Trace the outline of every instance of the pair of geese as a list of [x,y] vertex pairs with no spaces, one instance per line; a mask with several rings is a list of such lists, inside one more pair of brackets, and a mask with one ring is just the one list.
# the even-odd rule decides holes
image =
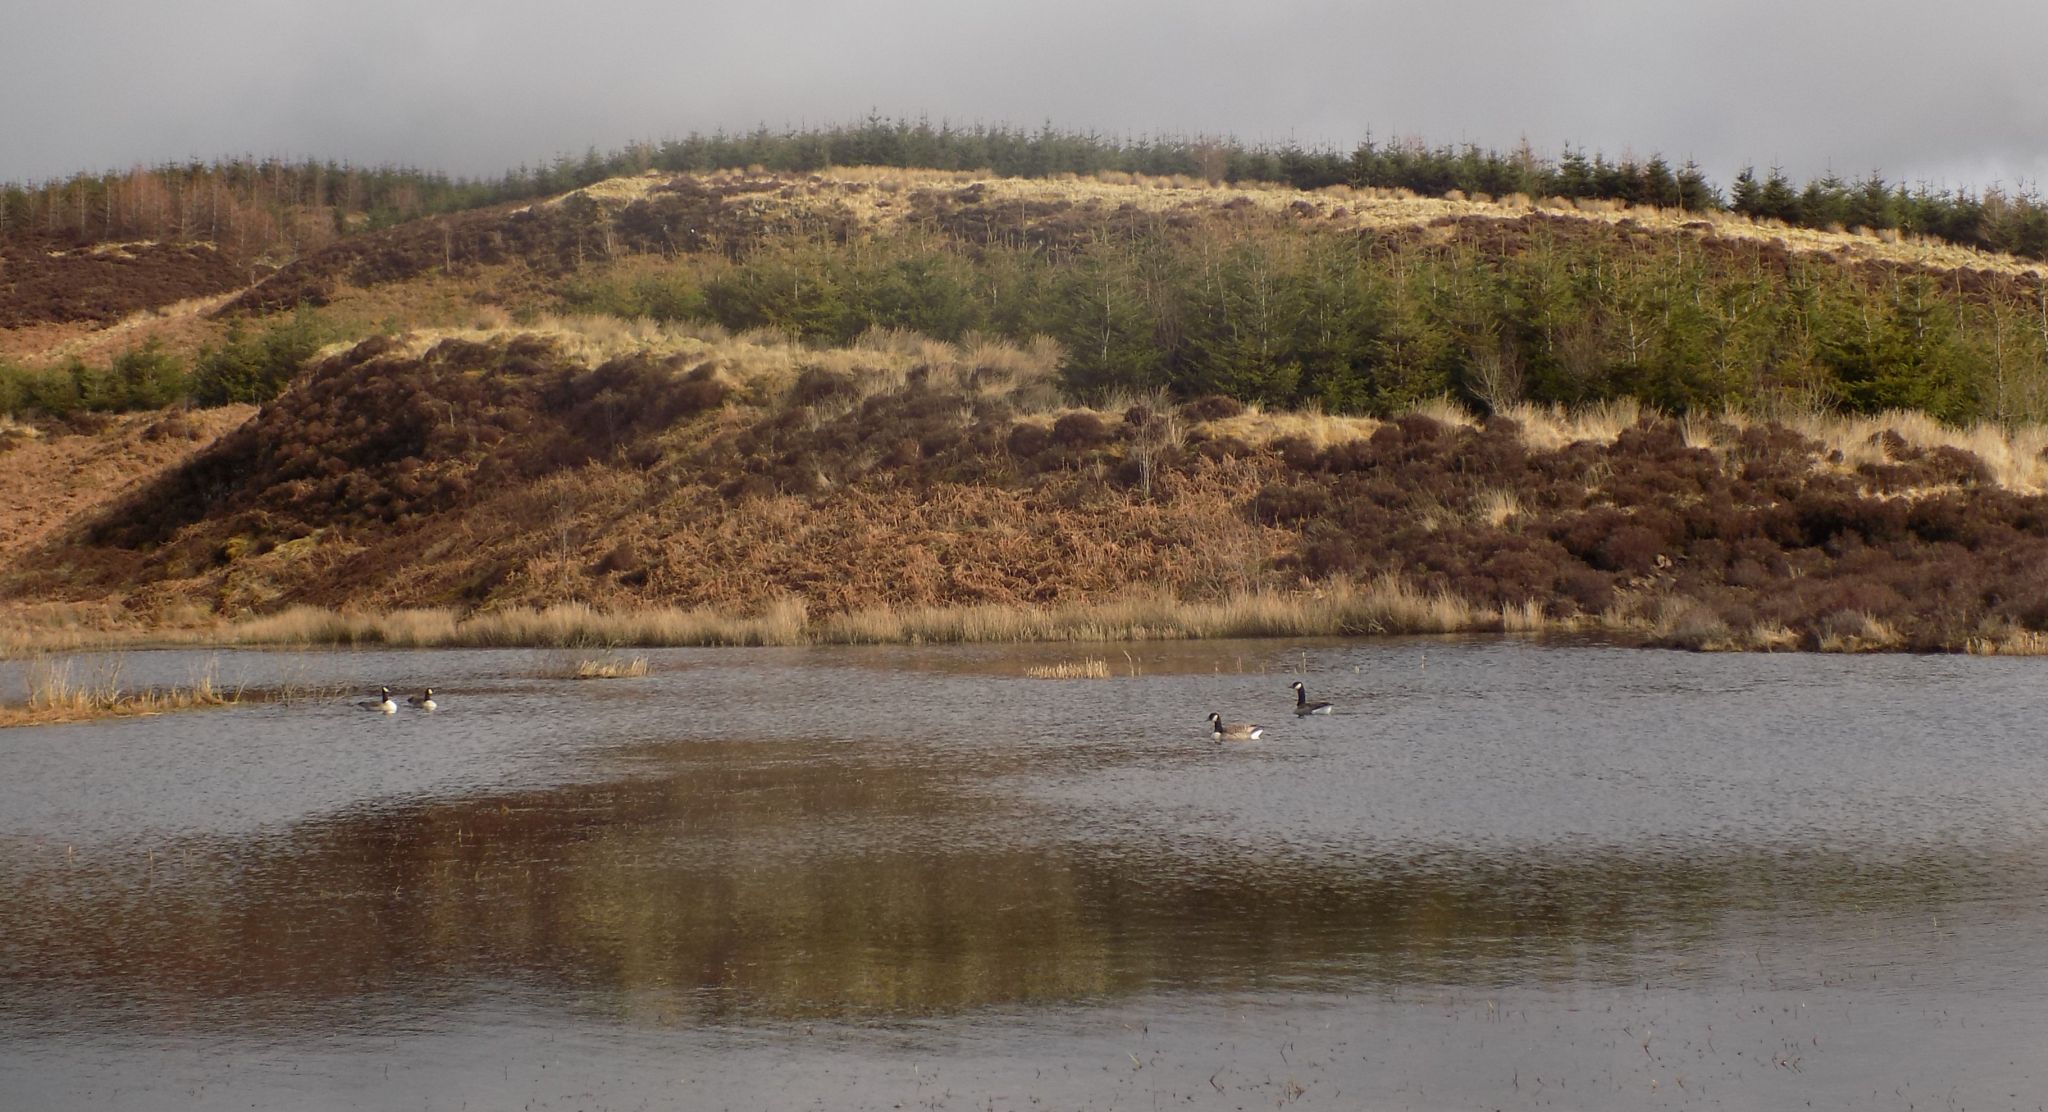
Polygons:
[[[388,687],[381,687],[379,701],[366,701],[356,704],[364,709],[382,712],[387,714],[395,713],[397,706]],[[422,693],[408,697],[407,702],[410,706],[431,712],[437,708],[432,687],[422,689]]]
[[[1219,741],[1246,741],[1257,740],[1262,736],[1264,728],[1255,724],[1227,723],[1222,720],[1220,713],[1212,712],[1208,717],[1212,730],[1212,739]],[[1298,716],[1333,713],[1333,704],[1325,701],[1311,702],[1307,697],[1304,684],[1298,680],[1290,685],[1297,698],[1294,713]]]

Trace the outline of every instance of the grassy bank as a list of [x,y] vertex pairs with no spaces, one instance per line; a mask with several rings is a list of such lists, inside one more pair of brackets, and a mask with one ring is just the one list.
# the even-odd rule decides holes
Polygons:
[[[167,646],[384,646],[398,648],[619,648],[1010,643],[1105,643],[1156,640],[1445,634],[1591,635],[1639,645],[1706,651],[1892,652],[1909,646],[1896,625],[1871,614],[1843,610],[1809,631],[1763,621],[1738,627],[1695,599],[1654,591],[1626,595],[1601,613],[1554,616],[1535,603],[1484,605],[1386,575],[1367,583],[1333,582],[1300,591],[1252,590],[1213,600],[1184,600],[1143,588],[1107,601],[1056,605],[880,606],[812,616],[802,600],[786,596],[758,614],[731,614],[707,608],[654,607],[611,610],[575,603],[461,614],[445,607],[364,613],[303,606],[248,620],[159,626],[109,625],[91,629],[17,622],[0,630],[0,649],[20,654],[67,648]],[[228,702],[208,682],[177,691],[124,695],[113,689],[73,685],[62,679],[41,681],[32,708],[130,706],[131,713]],[[1983,655],[2048,655],[2048,635],[1988,620],[1958,649]],[[645,675],[646,659],[584,659],[562,673],[579,679]]]

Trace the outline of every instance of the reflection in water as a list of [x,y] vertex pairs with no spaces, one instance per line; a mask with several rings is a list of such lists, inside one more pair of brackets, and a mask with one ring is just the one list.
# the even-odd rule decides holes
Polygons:
[[992,771],[853,748],[822,756],[811,746],[763,742],[680,745],[638,755],[639,774],[605,782],[349,811],[246,843],[174,842],[142,862],[18,853],[17,897],[0,910],[0,930],[24,979],[78,989],[126,1014],[142,1003],[234,1023],[312,1021],[367,995],[389,1010],[394,996],[429,1011],[473,982],[520,981],[535,991],[603,992],[619,1006],[708,1015],[922,1014],[1180,988],[1416,983],[1627,982],[1711,941],[1724,918],[1742,911],[1799,921],[1850,907],[1867,916],[1937,912],[1989,886],[1985,862],[1931,857],[1872,865],[1841,856],[1785,857],[1724,847],[1688,858],[1546,849],[1499,857],[1449,851],[1327,859],[1162,838],[1099,840],[976,790]]
[[[674,1083],[661,1065],[680,1052],[725,1104],[982,1105],[1287,1102],[1317,1080],[1394,1105],[1503,1106],[1867,1106],[1872,1076],[1923,1096],[1933,1079],[2018,1095],[2033,1078],[2014,1041],[2048,1015],[2048,821],[2038,812],[2048,761],[2014,724],[2032,681],[2009,662],[1776,662],[1431,642],[1414,645],[1209,646],[1133,655],[1139,676],[1070,684],[1021,678],[1049,649],[663,655],[646,682],[551,684],[493,654],[389,655],[344,661],[381,679],[447,675],[448,709],[430,717],[277,707],[8,737],[15,779],[0,792],[0,1106],[100,1107],[119,1060],[151,1079],[169,1058],[217,1046],[240,1066],[192,1084],[175,1103],[460,1106],[446,1091],[514,1107],[547,1093],[580,1108],[584,1092],[508,1066],[504,1046],[576,1045],[591,1078],[633,1078],[640,1101]],[[1210,746],[1199,715],[1292,700],[1284,682],[1312,649],[1325,669],[1314,688],[1357,710],[1317,723],[1282,722],[1268,745]],[[325,1082],[232,1055],[333,1035],[426,1041],[397,1059],[417,1080],[362,1102],[336,1098],[390,1042],[332,1051]],[[1044,1074],[1039,1065],[1103,1048],[1140,1083]],[[962,1087],[901,1083],[906,1062],[949,1062]],[[704,1065],[737,1056],[777,1078],[772,1093]],[[138,1107],[161,1104],[157,1081],[134,1080]],[[804,694],[763,703],[762,687]]]

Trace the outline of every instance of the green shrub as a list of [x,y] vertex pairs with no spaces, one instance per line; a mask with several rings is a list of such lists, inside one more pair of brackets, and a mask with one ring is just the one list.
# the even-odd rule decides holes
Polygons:
[[131,410],[160,408],[185,399],[191,390],[192,379],[181,360],[164,350],[160,340],[152,337],[141,347],[116,356],[106,374],[99,379],[87,400],[90,408],[105,410]]
[[14,416],[32,412],[61,417],[80,412],[115,412],[160,408],[186,398],[191,382],[181,361],[163,349],[161,342],[153,338],[140,347],[117,355],[107,369],[93,368],[75,356],[56,367],[36,370],[0,362],[0,413]]
[[301,312],[253,337],[238,326],[232,327],[223,347],[201,349],[192,383],[192,400],[203,406],[265,402],[277,396],[305,362],[338,333],[311,313]]

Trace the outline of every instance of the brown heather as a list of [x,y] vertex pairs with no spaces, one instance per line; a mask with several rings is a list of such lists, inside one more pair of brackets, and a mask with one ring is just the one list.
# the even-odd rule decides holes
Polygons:
[[[585,364],[548,336],[368,342],[329,358],[245,425],[164,464],[128,497],[88,503],[9,568],[3,642],[16,652],[109,640],[564,647],[1017,641],[1583,630],[1696,649],[2039,651],[2048,627],[2048,510],[2038,429],[1952,429],[1912,416],[1850,420],[1794,415],[1671,420],[1621,404],[1575,413],[1528,408],[1480,422],[1439,403],[1388,421],[1264,413],[1221,400],[1128,399],[1124,411],[1042,407],[1043,356],[880,333],[850,350],[808,353],[761,338],[713,336]],[[41,437],[10,449],[22,460],[63,445],[66,460],[129,449],[125,431],[115,438]]]

